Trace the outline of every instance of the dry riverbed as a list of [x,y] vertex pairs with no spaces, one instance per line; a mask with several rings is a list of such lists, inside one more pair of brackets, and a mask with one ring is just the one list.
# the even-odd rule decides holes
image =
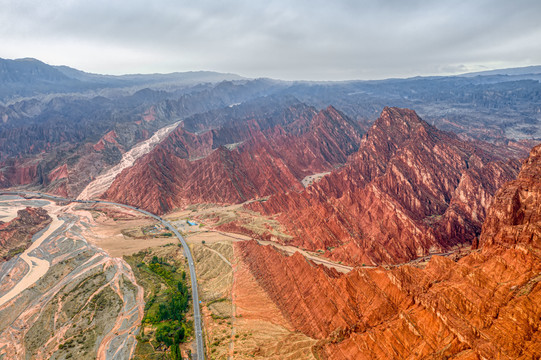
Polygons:
[[45,358],[108,359],[129,358],[135,349],[136,338],[143,313],[143,290],[135,281],[131,268],[121,259],[112,257],[106,252],[91,243],[99,236],[93,231],[98,227],[90,212],[78,209],[76,205],[61,206],[49,201],[19,199],[3,202],[3,206],[43,206],[54,220],[48,228],[37,236],[30,248],[20,255],[0,264],[0,287],[2,291],[0,301],[0,358],[7,359]]

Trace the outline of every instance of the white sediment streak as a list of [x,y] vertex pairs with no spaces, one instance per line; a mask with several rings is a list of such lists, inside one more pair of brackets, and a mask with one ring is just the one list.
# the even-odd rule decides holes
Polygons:
[[331,173],[329,172],[321,172],[323,173],[319,173],[306,176],[301,182],[305,188],[314,183],[315,182],[319,181],[320,179],[329,174]]
[[50,214],[53,220],[46,231],[37,239],[31,245],[20,257],[23,260],[29,265],[29,270],[25,275],[10,291],[0,298],[0,306],[6,303],[37,282],[40,278],[46,274],[50,266],[49,261],[37,258],[29,255],[32,251],[36,249],[64,223],[60,220],[59,220],[55,214]]
[[138,144],[127,152],[123,154],[122,160],[118,164],[101,174],[94,180],[87,185],[79,195],[77,199],[85,200],[99,197],[101,195],[109,188],[118,174],[119,174],[125,169],[132,166],[137,159],[148,153],[175,128],[182,122],[180,121],[160,129],[154,133],[152,137]]

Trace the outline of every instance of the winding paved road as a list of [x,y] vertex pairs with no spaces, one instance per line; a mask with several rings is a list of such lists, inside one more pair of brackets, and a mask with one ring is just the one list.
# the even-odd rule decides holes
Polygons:
[[156,215],[136,207],[124,204],[99,200],[81,200],[65,198],[53,195],[46,194],[38,192],[14,191],[1,191],[0,194],[13,195],[21,195],[37,197],[60,201],[77,202],[79,203],[92,204],[98,203],[103,204],[116,205],[138,211],[159,221],[166,227],[173,232],[182,244],[188,263],[190,272],[191,282],[194,317],[194,324],[197,350],[196,359],[200,360],[204,360],[205,356],[202,332],[201,317],[199,303],[198,290],[193,257],[187,243],[180,233],[167,221]]

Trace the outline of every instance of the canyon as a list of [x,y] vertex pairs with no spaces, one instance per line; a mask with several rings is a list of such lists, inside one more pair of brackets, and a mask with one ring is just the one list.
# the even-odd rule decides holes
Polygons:
[[[170,232],[152,218],[112,205],[78,201],[98,199],[123,203],[163,216],[187,239],[195,265],[208,359],[528,359],[541,357],[541,258],[541,149],[539,72],[502,73],[369,81],[315,82],[248,79],[236,75],[204,72],[122,76],[96,75],[27,59],[11,62],[0,59],[0,120],[0,188],[56,194],[74,201],[0,196],[0,358],[58,358],[107,359],[188,357],[193,348],[192,312],[167,322],[183,333],[181,345],[163,341],[163,307],[190,275],[185,255]],[[191,301],[189,291],[183,289],[184,305]]]
[[[232,125],[227,121],[216,128],[193,133],[180,126],[152,151],[118,176],[102,197],[147,209],[160,214],[195,203],[234,204],[247,202],[246,208],[268,216],[275,216],[292,238],[273,240],[312,251],[324,251],[326,257],[352,265],[392,263],[401,263],[433,253],[443,253],[475,242],[494,194],[499,187],[516,176],[524,152],[519,148],[476,141],[465,141],[450,133],[442,132],[421,119],[411,110],[387,107],[365,135],[357,124],[331,106],[319,113],[302,103],[258,118],[248,117],[239,119]],[[303,178],[325,172],[330,172],[305,188]],[[239,233],[250,234],[238,221],[234,225]],[[262,234],[267,240],[273,237],[269,234]],[[232,224],[222,229],[232,230]]]

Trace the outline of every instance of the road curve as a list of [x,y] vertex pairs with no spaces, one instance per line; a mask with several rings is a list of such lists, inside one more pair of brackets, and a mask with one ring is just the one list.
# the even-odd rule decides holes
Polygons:
[[116,205],[138,211],[159,221],[171,231],[172,231],[182,244],[188,263],[190,272],[193,304],[194,318],[194,326],[196,341],[196,346],[197,350],[196,359],[201,360],[205,359],[204,345],[203,341],[201,316],[200,312],[198,290],[193,257],[187,243],[180,233],[170,223],[159,216],[133,206],[108,201],[96,200],[81,200],[66,198],[39,192],[15,191],[0,191],[0,194],[13,195],[21,195],[45,198],[53,200],[92,204],[98,203],[103,204]]

